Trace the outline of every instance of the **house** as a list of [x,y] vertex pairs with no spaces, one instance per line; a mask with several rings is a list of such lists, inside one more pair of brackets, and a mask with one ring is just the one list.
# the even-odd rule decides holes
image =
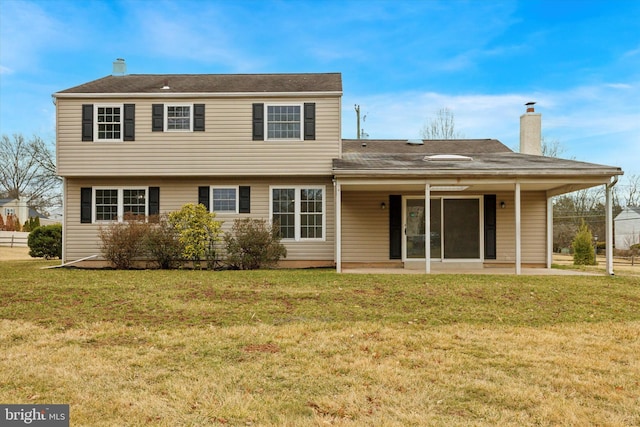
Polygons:
[[635,244],[640,243],[640,207],[632,207],[628,206],[619,213],[614,219],[615,229],[615,248],[626,250],[630,249],[630,246]]
[[[335,266],[338,271],[352,266],[388,266],[431,270],[432,266],[480,267],[511,266],[520,274],[522,266],[551,267],[552,196],[601,184],[610,189],[621,168],[540,156],[540,116],[531,109],[521,117],[521,155],[495,140],[418,141],[397,140],[350,140],[341,138],[341,107],[342,85],[340,73],[315,74],[183,75],[112,75],[53,94],[57,107],[57,173],[64,178],[63,263],[99,254],[98,226],[122,219],[125,212],[152,214],[177,210],[186,203],[202,203],[229,227],[235,218],[265,218],[278,221],[287,251],[283,267]],[[98,258],[84,264],[105,263]]]
[[[31,216],[30,214],[33,209],[30,209],[25,201],[19,199],[9,198],[0,199],[0,213],[6,221],[7,216],[13,216],[19,220],[21,224]],[[37,212],[33,211],[37,215]]]

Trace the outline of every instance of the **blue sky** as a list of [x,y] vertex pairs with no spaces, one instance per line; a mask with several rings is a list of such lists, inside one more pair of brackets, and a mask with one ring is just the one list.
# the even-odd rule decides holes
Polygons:
[[537,101],[536,111],[542,113],[544,139],[561,141],[565,157],[622,167],[627,175],[640,174],[640,0],[416,1],[150,1],[1,0],[0,5],[0,134],[38,135],[52,142],[55,138],[55,111],[50,94],[110,74],[115,58],[126,58],[128,73],[230,73],[341,72],[343,76],[343,138],[356,137],[354,104],[359,104],[366,117],[363,127],[371,138],[417,138],[423,125],[443,106],[453,111],[458,129],[468,138],[497,138],[510,147],[518,147],[519,121],[526,101]]

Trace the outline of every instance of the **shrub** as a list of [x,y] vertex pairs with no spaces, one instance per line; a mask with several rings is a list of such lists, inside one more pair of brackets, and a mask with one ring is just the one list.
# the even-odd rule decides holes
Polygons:
[[40,226],[40,224],[39,217],[29,217],[29,219],[25,221],[25,222],[22,228],[22,231],[26,232],[30,232],[36,229],[36,228]]
[[592,234],[585,222],[582,220],[578,231],[572,243],[572,245],[574,252],[574,265],[595,265],[595,257]]
[[221,226],[221,222],[215,220],[215,213],[210,213],[204,205],[186,204],[178,211],[169,214],[169,223],[177,232],[179,241],[182,247],[182,255],[185,260],[192,261],[194,268],[201,269],[201,261],[206,259],[208,268],[214,268],[217,261],[215,246],[219,238]]
[[21,231],[21,226],[19,218],[12,214],[8,214],[7,217],[5,225],[5,230],[8,231],[14,231],[18,232]]
[[105,258],[110,261],[113,266],[118,269],[130,269],[133,265],[134,259],[144,254],[144,240],[148,226],[144,221],[133,218],[125,218],[125,222],[119,223],[113,223],[106,226],[101,226],[99,230],[99,236],[101,240],[101,251]]
[[62,225],[58,224],[54,224],[52,225],[42,226],[38,227],[30,233],[28,237],[29,255],[32,257],[44,257],[45,259],[58,258],[62,258]]
[[280,242],[279,227],[268,225],[265,220],[252,219],[248,218],[235,220],[231,233],[226,233],[224,238],[227,255],[226,262],[230,267],[244,270],[255,269],[274,266],[281,258],[286,256],[286,248]]
[[2,214],[0,214],[0,231],[6,230],[5,229],[5,224]]
[[170,224],[166,215],[155,218],[151,218],[144,240],[144,246],[150,258],[157,263],[158,268],[163,269],[169,269],[174,268],[182,256],[183,248],[179,240],[179,236],[175,228]]

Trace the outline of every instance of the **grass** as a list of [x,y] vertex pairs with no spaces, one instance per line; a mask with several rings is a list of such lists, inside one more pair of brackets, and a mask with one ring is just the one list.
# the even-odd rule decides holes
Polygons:
[[640,281],[639,277],[422,275],[338,275],[330,270],[306,270],[239,272],[73,270],[39,270],[45,263],[36,261],[14,262],[0,262],[0,349],[0,401],[8,403],[69,403],[73,426],[128,425],[261,425],[604,425],[617,426],[640,425]]

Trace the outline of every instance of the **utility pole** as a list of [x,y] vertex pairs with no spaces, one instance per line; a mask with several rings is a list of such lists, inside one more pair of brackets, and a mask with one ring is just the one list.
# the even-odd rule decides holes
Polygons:
[[360,117],[360,105],[355,104],[354,106],[357,118],[357,138],[358,140],[361,139]]

